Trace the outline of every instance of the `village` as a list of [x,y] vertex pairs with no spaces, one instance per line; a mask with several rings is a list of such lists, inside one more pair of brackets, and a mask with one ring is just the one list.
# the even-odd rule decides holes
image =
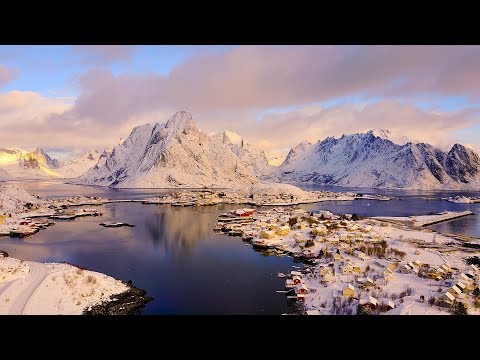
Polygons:
[[[285,280],[285,290],[276,291],[287,295],[287,300],[303,304],[303,313],[310,315],[340,314],[344,315],[357,314],[480,314],[479,267],[474,264],[467,265],[465,258],[478,255],[479,250],[461,246],[460,242],[425,228],[413,227],[409,221],[394,223],[377,219],[362,219],[354,214],[336,215],[324,210],[308,212],[298,207],[276,207],[258,211],[250,208],[238,209],[220,215],[219,221],[213,230],[233,236],[241,236],[244,241],[250,242],[254,249],[275,256],[289,256],[296,261],[304,263],[303,269],[294,270],[287,274],[279,273],[278,277]],[[455,213],[443,213],[436,216],[430,215],[429,221],[434,222],[459,216]]]
[[[136,202],[144,204],[155,204],[177,206],[209,206],[221,204],[229,204],[261,206],[288,206],[314,202],[362,199],[366,196],[353,193],[341,193],[326,191],[304,191],[294,186],[286,184],[258,184],[250,187],[233,190],[183,190],[167,193],[161,196],[138,199],[107,199],[95,196],[83,196],[79,195],[59,198],[43,199],[30,195],[25,191],[10,185],[4,185],[0,192],[3,198],[0,216],[0,236],[24,237],[32,235],[41,230],[54,224],[54,220],[72,220],[79,217],[88,216],[99,216],[103,214],[95,208],[79,208],[87,206],[99,206],[111,203]],[[379,195],[368,195],[368,199],[389,200],[392,198]],[[107,228],[119,226],[123,223],[106,224]],[[39,218],[46,218],[49,220],[39,220]]]

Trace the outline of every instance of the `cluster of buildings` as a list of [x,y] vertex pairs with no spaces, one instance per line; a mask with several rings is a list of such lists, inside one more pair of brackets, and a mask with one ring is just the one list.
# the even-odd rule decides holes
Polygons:
[[[230,234],[241,236],[247,241],[251,241],[253,247],[279,255],[286,255],[310,265],[308,272],[292,271],[286,280],[285,286],[288,293],[287,298],[306,302],[307,308],[325,299],[320,294],[331,299],[342,299],[359,308],[365,308],[376,313],[389,311],[403,305],[404,301],[416,299],[424,303],[430,288],[435,285],[436,291],[431,305],[442,307],[447,311],[454,301],[462,301],[475,313],[473,304],[477,298],[472,293],[478,288],[480,279],[478,268],[474,265],[462,271],[446,262],[440,264],[437,257],[436,263],[428,264],[415,246],[397,239],[395,253],[402,253],[402,258],[392,257],[393,249],[391,237],[385,235],[385,229],[394,225],[371,219],[359,219],[352,215],[335,215],[327,211],[308,212],[298,207],[275,207],[270,209],[257,211],[238,223],[218,223],[216,229]],[[402,289],[408,285],[412,287],[413,293]],[[318,300],[309,301],[310,297]]]

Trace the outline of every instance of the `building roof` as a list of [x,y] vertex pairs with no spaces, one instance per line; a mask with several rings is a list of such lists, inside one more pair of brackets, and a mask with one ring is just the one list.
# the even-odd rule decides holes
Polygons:
[[455,285],[454,285],[449,289],[451,289],[458,294],[460,294],[463,292]]
[[443,294],[445,295],[444,296],[451,300],[451,301],[455,300],[455,298],[451,293],[447,292]]

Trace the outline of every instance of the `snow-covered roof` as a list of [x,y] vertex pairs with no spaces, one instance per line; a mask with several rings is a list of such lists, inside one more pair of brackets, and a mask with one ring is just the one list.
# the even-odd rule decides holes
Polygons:
[[455,299],[455,298],[451,293],[447,292],[443,294],[445,295],[443,296],[445,296],[452,301],[456,300]]
[[459,287],[458,287],[455,285],[454,285],[449,289],[452,289],[455,293],[459,294],[463,293],[462,292]]

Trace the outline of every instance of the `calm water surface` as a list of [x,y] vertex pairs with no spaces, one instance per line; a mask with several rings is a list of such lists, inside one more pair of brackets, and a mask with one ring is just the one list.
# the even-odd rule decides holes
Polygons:
[[[55,225],[28,238],[20,239],[6,237],[0,238],[0,249],[5,250],[15,257],[38,261],[66,261],[125,280],[132,280],[137,287],[144,289],[155,299],[145,307],[144,314],[272,314],[291,313],[294,309],[287,304],[285,295],[274,292],[283,288],[283,280],[277,277],[277,272],[289,272],[295,264],[289,257],[266,256],[255,251],[239,238],[216,235],[212,229],[220,212],[237,207],[226,205],[197,208],[185,208],[160,205],[145,205],[137,203],[117,203],[98,207],[104,216],[79,218],[72,221],[58,221]],[[326,202],[301,206],[307,210],[324,209],[337,213],[356,213],[362,216],[398,216],[426,214],[446,210],[472,210],[476,215],[432,226],[435,230],[480,236],[480,204],[454,204],[439,199],[445,196],[453,196],[460,193],[444,192],[392,191],[370,190],[367,192],[398,196],[403,200],[382,201],[364,200]],[[115,199],[136,199],[165,193],[165,190],[124,190],[64,184],[52,182],[21,181],[14,184],[42,197],[55,197],[76,195],[99,196]],[[98,224],[104,221],[123,221],[135,224],[135,228],[103,228]],[[309,189],[321,189],[339,191],[349,190],[367,193],[366,189],[352,189],[328,187],[309,187]],[[464,193],[468,196],[480,196],[478,193]]]

